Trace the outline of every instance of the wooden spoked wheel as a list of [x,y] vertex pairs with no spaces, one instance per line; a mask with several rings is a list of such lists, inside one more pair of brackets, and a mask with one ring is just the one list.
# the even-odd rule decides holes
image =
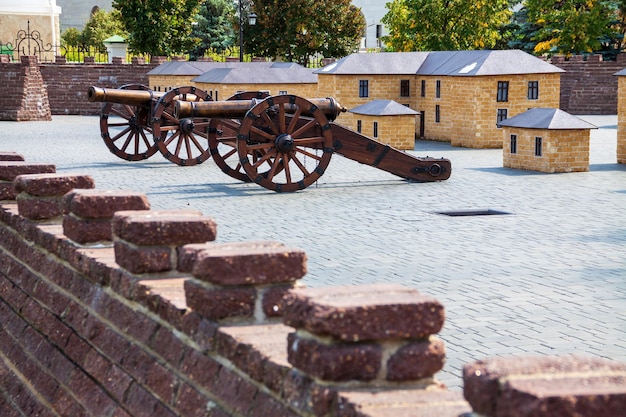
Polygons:
[[153,113],[153,130],[154,140],[158,149],[165,158],[172,162],[182,166],[190,166],[202,163],[210,157],[208,142],[208,133],[210,118],[195,118],[191,117],[178,119],[174,113],[175,108],[174,104],[177,100],[192,101],[212,101],[210,95],[203,90],[192,87],[179,87],[166,93],[158,100]]
[[[146,159],[156,153],[157,148],[152,139],[151,108],[147,106],[142,106],[111,103],[105,103],[102,108],[100,116],[100,123],[101,137],[110,151],[120,158],[129,161],[136,161]],[[147,86],[136,84],[130,84],[120,87],[120,89],[150,91]]]
[[[237,148],[240,160],[247,175],[256,183],[268,189],[279,192],[292,192],[304,189],[319,179],[329,164],[333,151],[333,140],[329,122],[321,110],[305,99],[291,95],[281,95],[266,98],[253,107],[243,119],[237,140]],[[269,163],[270,171],[260,168]],[[303,117],[302,112],[312,116],[313,117]]]
[[[241,124],[241,120],[237,119],[212,119],[210,123],[209,132],[209,146],[211,154],[215,162],[223,172],[235,179],[245,182],[252,182],[241,165],[237,150],[237,137]],[[227,99],[227,101],[238,100],[265,99],[269,94],[262,92],[251,91],[239,93]],[[252,158],[261,158],[257,155]],[[271,169],[267,165],[266,170]]]

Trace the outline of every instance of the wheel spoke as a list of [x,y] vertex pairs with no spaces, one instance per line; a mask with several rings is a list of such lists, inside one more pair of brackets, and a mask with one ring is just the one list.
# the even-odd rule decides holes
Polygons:
[[303,146],[319,144],[324,142],[325,138],[318,136],[319,137],[314,137],[304,138],[294,139],[294,142],[296,146]]
[[119,133],[115,136],[111,138],[111,141],[114,142],[121,138],[121,137],[126,135],[132,129],[129,125],[128,127]]
[[126,152],[126,150],[128,147],[132,139],[133,135],[133,133],[132,133],[127,136],[126,140],[123,145],[120,149],[121,151]]
[[[274,152],[269,152],[264,155],[253,163],[252,166],[256,168],[257,168],[265,162],[269,160],[271,157],[276,155],[276,154],[275,150]],[[274,164],[278,159],[277,157],[276,160],[275,159]]]
[[296,127],[297,125],[297,121],[298,121],[300,117],[302,112],[302,107],[298,106],[296,111],[293,115],[291,119],[290,123],[286,131],[286,133],[287,133],[293,136],[293,131]]
[[273,162],[271,168],[271,169],[267,176],[267,179],[271,181],[274,177],[276,174],[281,159],[280,158],[276,158]]
[[129,114],[128,112],[122,112],[118,107],[114,106],[111,109],[110,113],[122,118],[128,121],[133,117],[133,114]]
[[275,147],[274,143],[260,143],[262,144],[248,145],[247,144],[247,149],[250,150],[264,150],[271,149]]
[[289,154],[284,154],[284,156],[282,160],[283,161],[283,165],[285,172],[286,183],[290,183],[294,182],[292,180],[289,162],[290,158],[289,159]]
[[148,148],[152,146],[152,145],[149,141],[143,130],[142,130],[139,132],[142,138],[143,142]]
[[295,155],[292,159],[297,166],[304,175],[305,177],[310,175],[310,173],[302,163]]
[[323,158],[322,157],[315,154],[309,152],[301,148],[296,148],[295,151],[296,152],[303,154],[305,157],[309,157],[319,161]]
[[252,126],[250,130],[254,133],[259,135],[265,138],[269,141],[273,142],[275,138],[275,135],[270,134],[256,127]]
[[310,128],[314,127],[316,125],[317,121],[314,119],[310,120],[305,124],[296,131],[292,134],[292,137],[298,137]]
[[262,119],[266,122],[274,134],[274,135],[278,135],[281,133],[280,132],[274,123],[269,117],[267,113],[264,111],[262,111],[260,115]]
[[166,147],[170,144],[171,144],[173,140],[180,136],[180,131],[175,131],[164,143],[164,144]]

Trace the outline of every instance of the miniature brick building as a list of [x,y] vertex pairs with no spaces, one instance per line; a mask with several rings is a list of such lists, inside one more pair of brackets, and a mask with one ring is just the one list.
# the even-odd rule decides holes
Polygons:
[[503,128],[503,167],[531,170],[550,173],[589,171],[589,148],[590,130],[597,127],[559,109],[547,108],[535,108],[510,119],[501,122],[497,125]]
[[317,97],[317,75],[313,74],[312,70],[295,63],[271,62],[195,62],[173,61],[162,64],[148,73],[150,87],[156,91],[168,91],[172,88],[191,85],[195,86],[206,91],[216,100],[225,100],[239,92],[248,91],[261,91],[266,92],[270,95],[292,94],[307,98]]
[[[390,99],[406,105],[420,113],[419,136],[429,140],[449,141],[454,146],[478,148],[501,148],[500,134],[495,123],[535,107],[558,107],[560,94],[560,74],[564,71],[540,59],[518,50],[505,51],[449,51],[361,54],[353,54],[317,70],[319,97],[332,96],[349,109],[375,99]],[[353,115],[345,114],[337,119],[338,123],[349,126],[353,124]]]
[[617,108],[618,116],[617,143],[617,163],[622,164],[626,164],[626,76],[626,69],[614,74],[620,78],[618,78],[618,104]]
[[355,117],[354,124],[350,127],[354,129],[358,132],[392,146],[398,149],[407,150],[413,150],[415,142],[415,123],[417,112],[392,100],[375,100],[349,110]]

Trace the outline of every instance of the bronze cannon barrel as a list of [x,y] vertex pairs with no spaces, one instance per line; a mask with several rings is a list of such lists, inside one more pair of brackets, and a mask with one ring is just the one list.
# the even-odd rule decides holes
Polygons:
[[104,102],[121,104],[143,106],[148,106],[152,100],[156,100],[166,93],[160,92],[156,92],[149,90],[112,89],[108,89],[92,86],[88,90],[88,101],[93,102]]
[[[208,101],[201,102],[179,101],[175,103],[175,116],[180,119],[190,117],[225,118],[239,118],[244,117],[246,113],[258,103],[264,100],[254,99],[249,100]],[[347,110],[332,98],[307,99],[312,105],[320,109],[331,122],[341,113]],[[295,112],[295,106],[286,105],[286,112]],[[302,114],[309,117],[312,113],[307,109],[303,109]]]

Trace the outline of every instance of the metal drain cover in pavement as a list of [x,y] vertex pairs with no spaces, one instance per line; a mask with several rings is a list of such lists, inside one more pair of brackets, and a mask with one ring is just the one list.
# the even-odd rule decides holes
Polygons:
[[474,209],[472,210],[468,210],[446,211],[436,212],[436,214],[444,215],[452,217],[477,216],[502,215],[509,215],[513,213],[488,209],[484,210],[479,210]]

